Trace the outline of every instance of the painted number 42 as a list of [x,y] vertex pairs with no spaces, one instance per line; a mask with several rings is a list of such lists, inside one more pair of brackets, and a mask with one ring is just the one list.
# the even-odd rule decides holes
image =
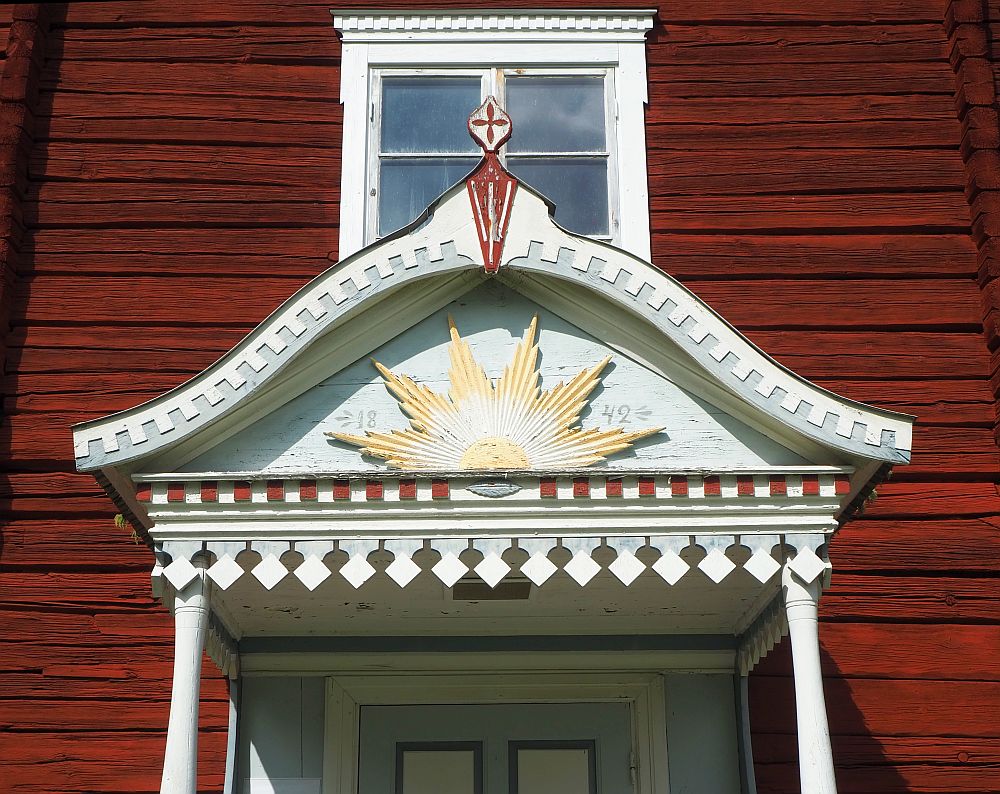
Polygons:
[[605,419],[609,425],[623,425],[630,424],[634,419],[638,421],[646,421],[651,415],[652,411],[645,406],[634,407],[627,404],[605,404],[602,408],[600,415]]

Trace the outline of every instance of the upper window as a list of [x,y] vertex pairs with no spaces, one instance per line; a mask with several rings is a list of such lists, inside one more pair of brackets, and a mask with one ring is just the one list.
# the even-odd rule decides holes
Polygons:
[[514,120],[514,135],[499,154],[507,169],[556,203],[556,221],[571,231],[613,240],[617,219],[617,181],[614,152],[608,141],[615,140],[613,78],[609,70],[541,70],[497,68],[473,70],[374,70],[372,83],[375,95],[369,176],[368,241],[392,232],[413,220],[438,195],[465,176],[478,161],[479,149],[466,131],[466,120],[488,95],[496,96]]
[[344,105],[340,253],[341,258],[411,222],[437,196],[467,175],[478,161],[479,149],[466,131],[466,120],[488,95],[495,95],[514,120],[514,136],[499,153],[507,169],[555,203],[557,221],[569,230],[612,242],[648,261],[650,250],[643,104],[646,98],[644,37],[652,22],[652,11],[489,11],[481,12],[399,12],[334,15],[343,39],[341,99]]

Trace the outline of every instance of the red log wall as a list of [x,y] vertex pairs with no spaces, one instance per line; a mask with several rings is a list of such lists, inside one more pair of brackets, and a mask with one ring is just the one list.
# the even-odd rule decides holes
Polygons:
[[[995,156],[995,98],[990,80],[948,59],[963,38],[941,0],[679,0],[664,5],[648,46],[650,102],[647,114],[654,263],[680,278],[785,365],[847,396],[919,415],[913,465],[899,469],[868,513],[842,530],[833,547],[835,583],[824,599],[822,635],[838,773],[843,794],[997,792],[1000,757],[1000,501],[990,354],[981,331],[993,274],[976,283],[990,241],[970,224],[971,135]],[[114,508],[89,477],[75,474],[68,425],[157,396],[208,365],[289,294],[336,259],[340,144],[339,53],[327,2],[174,1],[55,4],[33,107],[32,143],[18,153],[26,178],[15,202],[25,229],[13,265],[1,443],[6,451],[0,486],[6,512],[0,574],[0,788],[13,794],[157,791],[167,712],[172,634],[169,618],[149,596],[150,553],[113,525]],[[752,676],[753,734],[760,794],[798,791],[788,655],[780,648]],[[208,663],[204,685],[201,787],[220,791],[224,755],[225,688]],[[978,7],[980,32],[1000,23],[1000,11]],[[4,68],[0,100],[22,72]],[[441,0],[407,6],[469,5]]]

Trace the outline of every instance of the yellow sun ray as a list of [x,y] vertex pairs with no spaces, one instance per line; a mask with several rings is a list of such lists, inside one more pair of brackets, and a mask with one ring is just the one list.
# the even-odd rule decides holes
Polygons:
[[611,356],[547,391],[540,390],[537,336],[538,316],[534,316],[501,376],[494,385],[449,316],[449,391],[444,396],[373,361],[388,391],[395,397],[410,421],[410,429],[385,432],[366,431],[364,436],[328,431],[328,436],[360,448],[363,453],[383,459],[393,468],[450,470],[549,469],[586,467],[628,448],[636,441],[662,431],[661,427],[629,432],[622,427],[581,429],[577,424]]

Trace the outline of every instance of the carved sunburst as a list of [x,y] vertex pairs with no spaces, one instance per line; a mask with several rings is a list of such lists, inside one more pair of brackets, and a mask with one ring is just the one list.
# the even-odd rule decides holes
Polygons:
[[375,360],[387,388],[399,401],[402,409],[410,418],[411,429],[386,432],[366,432],[364,436],[333,432],[326,435],[359,447],[362,452],[384,459],[392,468],[448,470],[551,469],[585,467],[628,448],[634,441],[661,431],[662,427],[626,432],[623,428],[583,429],[576,425],[611,356],[547,391],[539,389],[537,315],[531,322],[502,376],[495,383],[488,377],[450,318],[450,388],[447,395],[438,394],[407,376],[395,374]]

